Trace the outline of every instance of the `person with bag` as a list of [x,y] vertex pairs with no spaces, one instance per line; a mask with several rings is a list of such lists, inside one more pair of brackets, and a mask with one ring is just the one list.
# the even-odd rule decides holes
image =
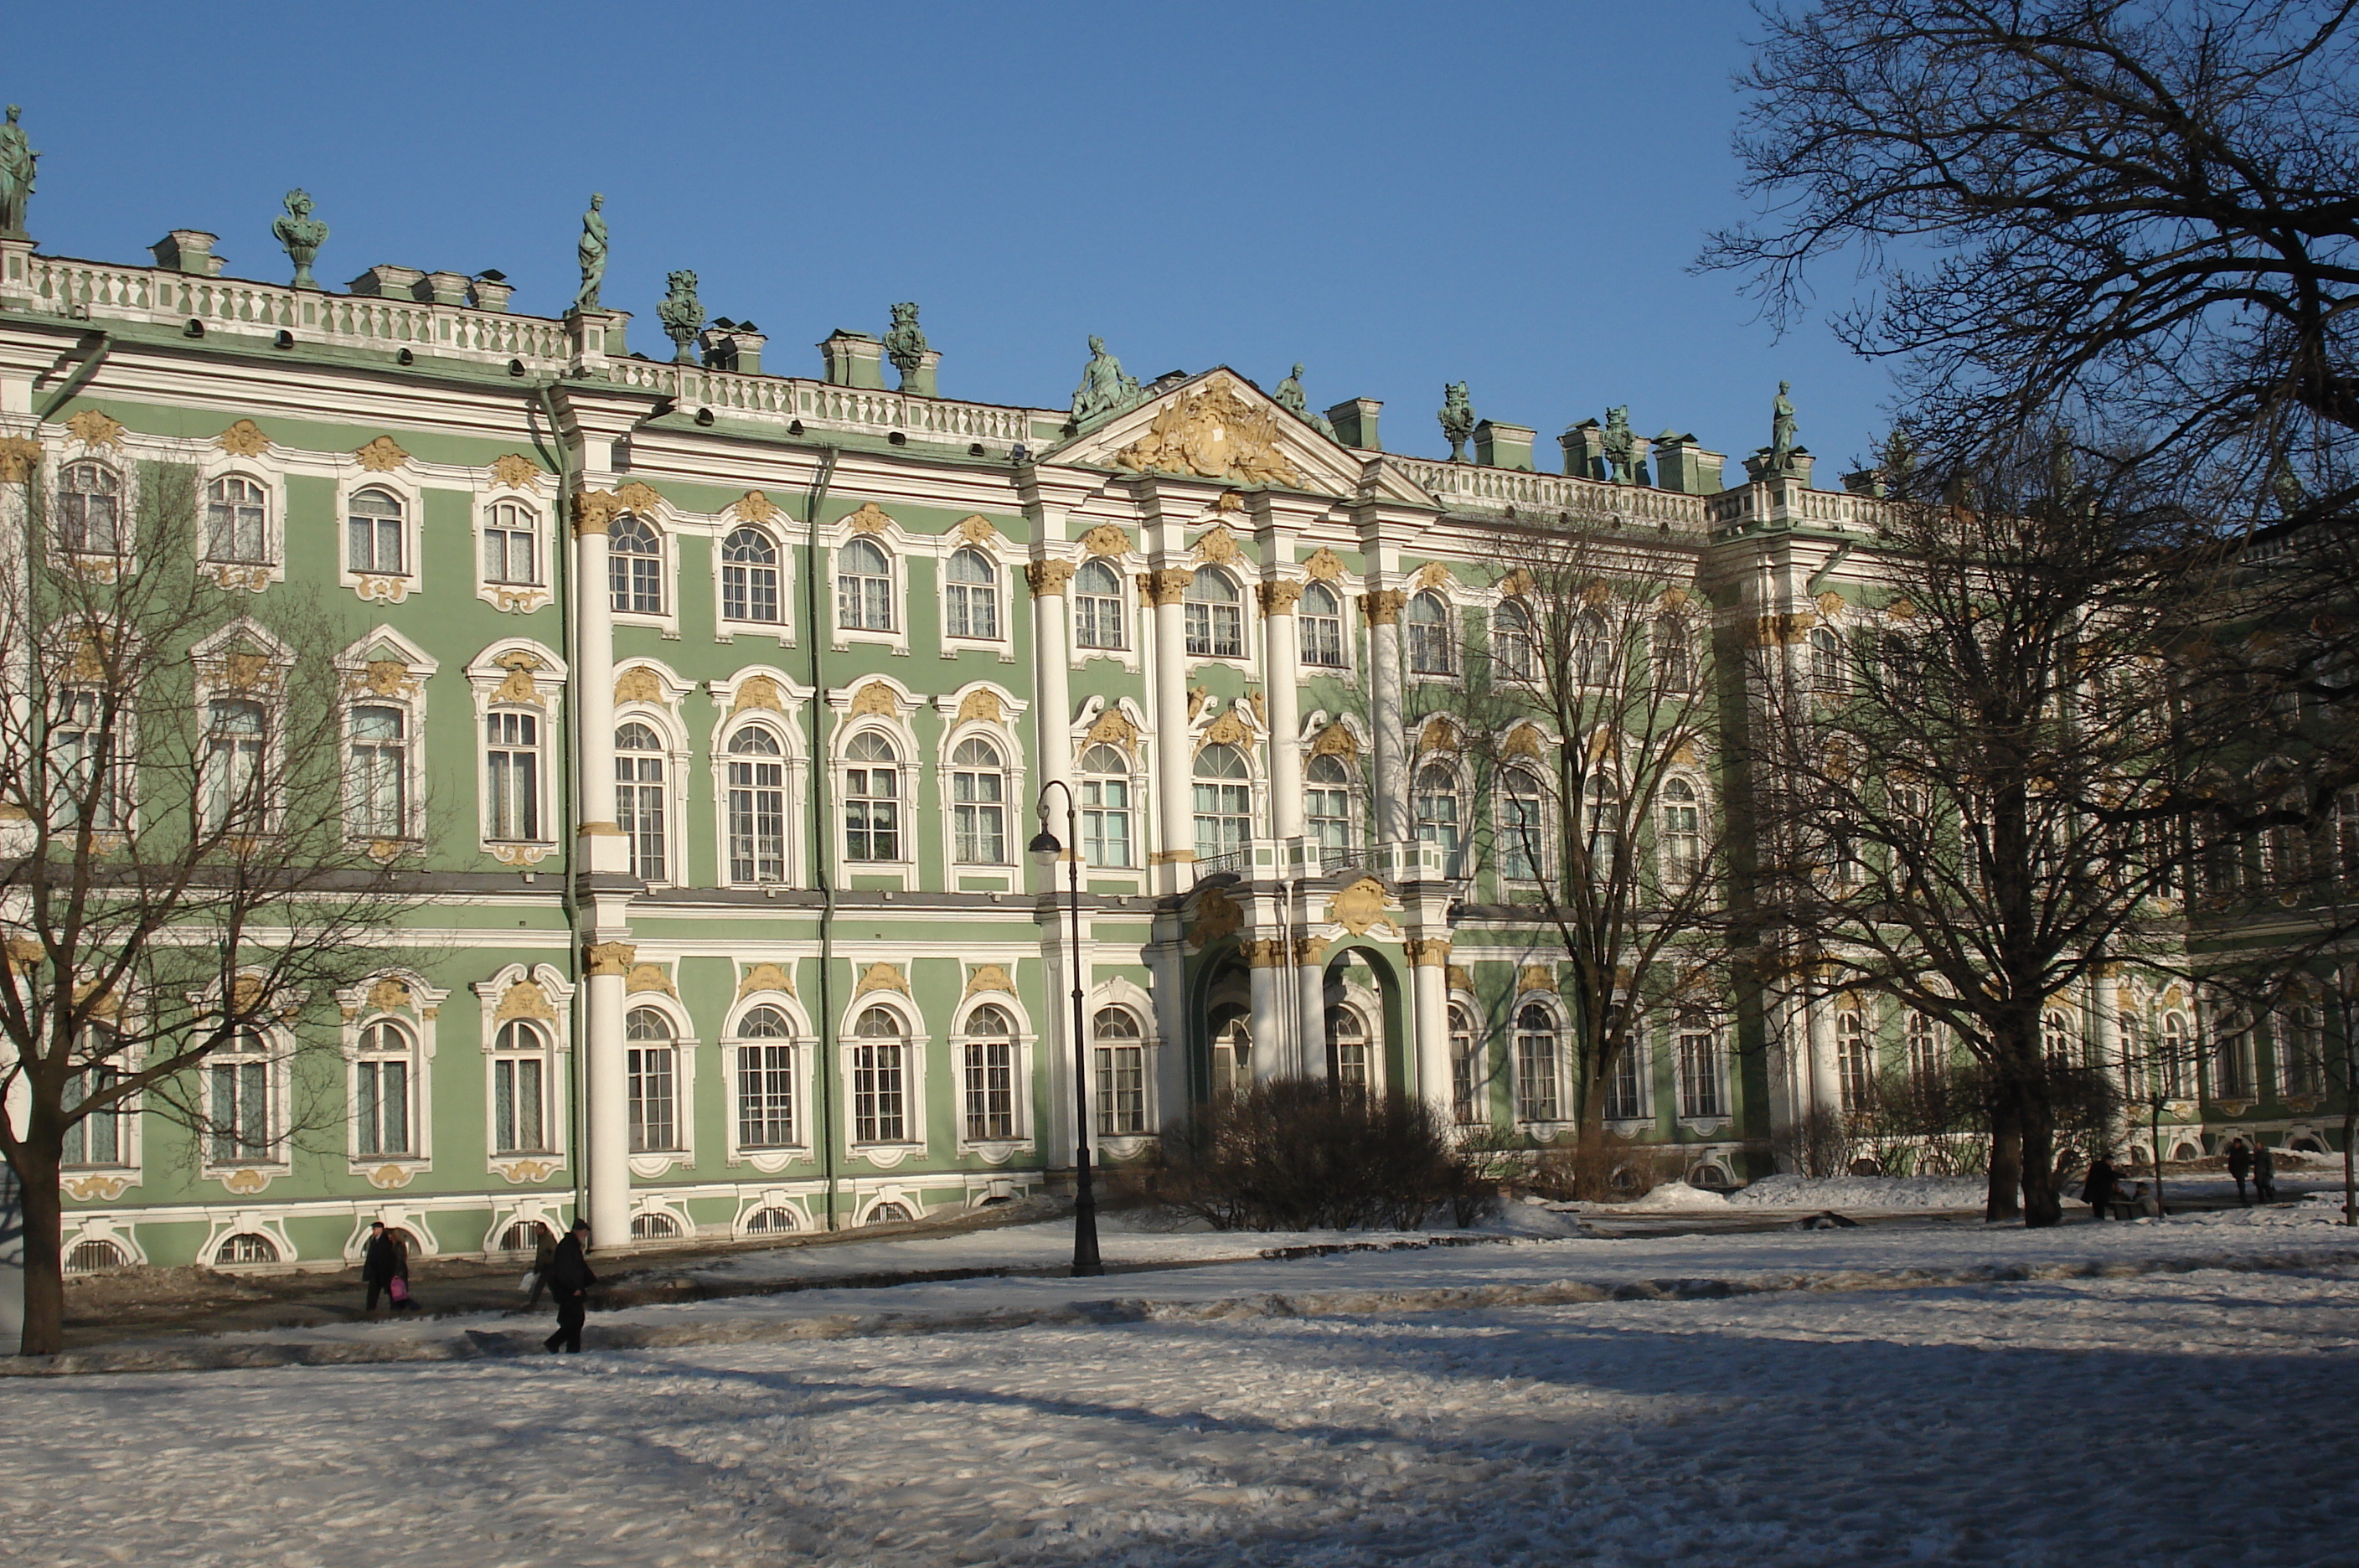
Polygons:
[[2091,1163],[2081,1195],[2091,1206],[2093,1221],[2102,1222],[2107,1219],[2121,1173],[2101,1151]]
[[543,1342],[549,1353],[579,1353],[585,1314],[587,1290],[598,1281],[586,1261],[585,1248],[590,1234],[589,1221],[578,1218],[566,1238],[557,1244],[544,1279],[557,1304],[557,1330]]
[[2235,1183],[2240,1205],[2250,1205],[2245,1185],[2253,1169],[2254,1160],[2251,1148],[2239,1137],[2232,1139],[2225,1152],[2226,1170]]
[[2276,1199],[2276,1175],[2274,1157],[2269,1148],[2256,1143],[2254,1152],[2252,1171],[2255,1192],[2257,1201],[2263,1203],[2273,1203]]
[[546,1225],[536,1225],[537,1240],[534,1260],[524,1279],[522,1287],[529,1292],[525,1311],[531,1312],[537,1308],[549,1284],[549,1271],[558,1244]]
[[364,1312],[375,1312],[381,1292],[389,1297],[393,1311],[416,1308],[408,1285],[407,1248],[398,1236],[390,1231],[381,1219],[372,1221],[369,1238],[364,1247],[362,1262],[362,1278],[366,1290]]

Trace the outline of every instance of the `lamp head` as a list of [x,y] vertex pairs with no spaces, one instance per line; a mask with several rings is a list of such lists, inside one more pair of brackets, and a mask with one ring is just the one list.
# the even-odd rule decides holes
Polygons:
[[1053,866],[1063,847],[1059,840],[1045,825],[1030,841],[1027,847],[1036,862],[1044,866]]

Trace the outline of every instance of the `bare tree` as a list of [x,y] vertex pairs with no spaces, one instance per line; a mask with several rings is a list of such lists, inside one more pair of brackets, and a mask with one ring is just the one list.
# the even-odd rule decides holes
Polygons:
[[[1450,693],[1463,746],[1493,805],[1488,860],[1508,899],[1555,937],[1571,977],[1560,987],[1569,1007],[1578,1135],[1583,1149],[1603,1148],[1609,1085],[1650,1034],[1684,1017],[1714,1033],[1726,1010],[1725,839],[1712,606],[1698,579],[1694,555],[1666,539],[1591,518],[1558,530],[1512,533],[1499,550],[1503,596],[1483,637],[1469,640],[1463,688]],[[1698,1085],[1724,1095],[1715,1041],[1712,1062],[1690,1064]]]
[[379,964],[381,932],[404,907],[396,887],[418,802],[389,806],[384,792],[406,784],[379,756],[365,778],[347,778],[346,696],[332,622],[285,585],[254,596],[223,588],[198,569],[213,550],[190,470],[107,467],[74,492],[46,495],[36,476],[5,490],[8,566],[0,574],[0,920],[6,946],[0,984],[0,1149],[18,1182],[26,1225],[25,1355],[57,1352],[62,1329],[61,1171],[71,1151],[88,1158],[114,1143],[120,1118],[155,1110],[183,1124],[212,1164],[280,1159],[298,1116],[270,1103],[308,1016]]

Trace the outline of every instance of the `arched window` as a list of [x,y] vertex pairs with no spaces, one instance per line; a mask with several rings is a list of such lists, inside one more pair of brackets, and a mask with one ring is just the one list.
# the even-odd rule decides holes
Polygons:
[[1322,849],[1341,851],[1353,847],[1352,815],[1353,781],[1349,768],[1340,757],[1328,755],[1312,757],[1306,770],[1306,819],[1310,839]]
[[736,1057],[738,1097],[737,1116],[738,1142],[740,1149],[778,1148],[794,1144],[795,1061],[789,1022],[782,1009],[764,1004],[749,1009],[738,1022]]
[[723,541],[722,552],[722,614],[725,620],[766,624],[780,622],[780,581],[777,547],[768,536],[757,528],[743,526],[731,531]]
[[1486,1120],[1479,1096],[1483,1083],[1479,1055],[1479,1039],[1473,1015],[1465,1007],[1453,1003],[1448,1009],[1451,1067],[1452,1120],[1461,1125],[1476,1124]]
[[954,551],[947,563],[945,590],[949,636],[986,640],[1000,637],[998,572],[989,558],[978,550],[968,548]]
[[[61,1160],[68,1166],[113,1166],[124,1163],[125,1102],[117,1101],[110,1107],[91,1112],[66,1127]],[[75,1053],[89,1065],[68,1081],[63,1096],[63,1107],[70,1111],[114,1088],[121,1079],[118,1068],[103,1061],[115,1050],[113,1036],[103,1026],[90,1026]]]
[[271,1057],[263,1035],[249,1029],[240,1029],[212,1053],[206,1069],[210,1083],[208,1126],[212,1160],[222,1164],[267,1161],[273,1158],[277,1140],[276,1109]]
[[2170,1010],[2163,1016],[2158,1051],[2155,1078],[2160,1092],[2166,1098],[2181,1099],[2189,1097],[2188,1085],[2190,1081],[2190,1034],[2185,1014]]
[[1229,576],[1215,568],[1208,566],[1197,568],[1182,595],[1186,649],[1190,656],[1240,659],[1244,658],[1243,624],[1238,591]]
[[966,1138],[975,1141],[1006,1140],[1016,1137],[1016,1066],[1013,1020],[1005,1009],[994,1003],[978,1006],[966,1018],[962,1062]]
[[615,806],[617,823],[629,845],[629,873],[651,883],[668,879],[666,773],[667,761],[661,739],[648,724],[634,721],[620,724],[615,733]]
[[1711,1030],[1683,1030],[1676,1036],[1677,1062],[1680,1117],[1692,1119],[1713,1119],[1726,1116],[1723,1065],[1717,1035]]
[[1834,1015],[1839,1087],[1843,1110],[1856,1116],[1865,1113],[1872,1105],[1875,1091],[1873,1046],[1865,1028],[1864,1012],[1856,1007],[1842,1007]]
[[837,598],[839,626],[849,629],[889,631],[893,628],[893,587],[890,562],[884,550],[870,539],[853,539],[837,552]]
[[1518,1119],[1527,1122],[1552,1122],[1561,1119],[1561,1093],[1558,1035],[1554,1019],[1544,1007],[1533,1004],[1519,1009],[1516,1022],[1516,1093]]
[[1606,1080],[1603,1116],[1610,1120],[1636,1120],[1646,1116],[1645,1082],[1647,1075],[1647,1042],[1643,1034],[1629,1040],[1614,1060]]
[[637,1007],[625,1014],[625,1031],[630,1152],[669,1151],[680,1148],[677,1110],[678,1051],[673,1028],[663,1013],[652,1007]]
[[1124,593],[1120,575],[1103,559],[1092,559],[1080,568],[1073,580],[1076,646],[1093,648],[1118,649],[1126,646]]
[[60,804],[55,820],[61,828],[79,823],[86,811],[93,827],[107,832],[119,827],[131,797],[134,771],[126,766],[126,735],[137,690],[53,689],[48,732],[52,788]]
[[898,817],[897,757],[890,740],[873,730],[854,735],[847,748],[844,795],[846,857],[853,861],[895,862],[902,858]]
[[363,1156],[406,1155],[414,1152],[412,1106],[413,1069],[411,1041],[406,1031],[397,1024],[383,1020],[366,1027],[361,1033],[355,1067],[355,1150]]
[[751,724],[736,731],[729,739],[727,773],[730,877],[737,884],[779,883],[785,881],[785,779],[782,746],[777,735],[766,726]]
[[259,833],[265,817],[266,712],[262,702],[247,699],[215,699],[209,702],[204,777],[205,826],[209,831],[235,830]]
[[214,479],[208,487],[206,511],[206,559],[223,563],[261,564],[270,561],[266,491],[259,484],[241,476],[227,475]]
[[2068,1068],[2074,1065],[2074,1031],[2065,1012],[2051,1009],[2043,1014],[2042,1022],[2043,1053],[2050,1068]]
[[280,1261],[277,1245],[266,1236],[255,1232],[241,1232],[226,1237],[216,1249],[215,1265],[269,1264]]
[[1850,689],[1847,652],[1841,634],[1832,627],[1821,626],[1811,629],[1810,636],[1810,678],[1814,688],[1823,697],[1838,700],[1848,695]]
[[1541,780],[1531,768],[1517,766],[1507,768],[1501,777],[1499,838],[1499,861],[1502,876],[1514,880],[1537,880],[1548,862],[1544,805]]
[[539,841],[540,733],[538,714],[501,709],[486,714],[486,837],[495,841]]
[[1147,1131],[1143,1037],[1137,1018],[1125,1007],[1105,1007],[1095,1012],[1093,1028],[1098,1133],[1102,1138],[1135,1135]]
[[853,1052],[853,1141],[857,1143],[893,1143],[908,1141],[906,1031],[900,1018],[888,1008],[875,1006],[863,1011],[855,1022]]
[[98,1238],[90,1238],[76,1242],[65,1262],[64,1272],[70,1275],[84,1275],[128,1266],[129,1258],[122,1247],[114,1241]]
[[649,1211],[632,1215],[629,1224],[630,1236],[635,1239],[667,1239],[679,1237],[680,1231],[679,1221],[672,1215],[658,1211]]
[[1006,778],[1001,753],[989,742],[980,738],[970,738],[958,744],[952,754],[953,858],[959,864],[1000,865],[1006,861],[1005,811]]
[[407,575],[404,506],[397,496],[382,489],[369,488],[353,495],[347,507],[348,567],[353,572],[380,575]]
[[1454,670],[1454,650],[1451,635],[1451,618],[1449,606],[1439,594],[1427,590],[1412,596],[1405,608],[1403,621],[1406,630],[1409,670],[1413,673],[1446,675]]
[[1514,681],[1529,681],[1534,675],[1534,638],[1530,615],[1522,605],[1510,600],[1498,604],[1492,615],[1492,655],[1499,675]]
[[1080,758],[1082,852],[1085,863],[1093,867],[1126,868],[1133,866],[1134,822],[1130,800],[1131,785],[1128,761],[1121,751],[1103,743],[1085,747]]
[[1701,807],[1694,786],[1684,779],[1673,778],[1664,782],[1659,807],[1661,875],[1666,889],[1677,892],[1690,888],[1701,872],[1702,847]]
[[1905,1016],[1905,1044],[1909,1073],[1920,1083],[1934,1084],[1946,1074],[1949,1063],[1948,1055],[1940,1023],[1929,1014],[1911,1007]]
[[503,501],[493,505],[484,528],[483,546],[484,576],[485,583],[519,585],[539,584],[537,515],[518,501]]
[[863,1225],[871,1225],[910,1222],[914,1216],[908,1205],[898,1202],[886,1201],[875,1203],[869,1211]]
[[1245,849],[1251,835],[1251,789],[1248,767],[1243,754],[1232,746],[1214,744],[1202,747],[1194,762],[1193,805],[1195,852],[1200,860]]
[[1418,769],[1412,796],[1417,839],[1441,846],[1449,873],[1454,875],[1462,839],[1462,812],[1457,775],[1449,766],[1432,762]]
[[758,1210],[746,1219],[744,1228],[748,1235],[774,1234],[793,1232],[800,1229],[800,1222],[794,1210],[774,1205]]
[[1212,1088],[1215,1094],[1223,1094],[1250,1082],[1252,1045],[1248,1024],[1244,1016],[1233,1016],[1216,1024],[1212,1031]]
[[1676,614],[1663,615],[1655,620],[1652,635],[1652,663],[1658,698],[1669,699],[1690,694],[1696,690],[1697,666],[1695,648],[1689,626],[1683,617]]
[[2296,1004],[2281,1013],[2278,1037],[2280,1063],[2287,1093],[2311,1096],[2323,1091],[2325,1084],[2325,1044],[2318,1009],[2307,1004]]
[[1341,604],[1333,590],[1316,581],[1306,583],[1298,609],[1301,664],[1324,668],[1342,668],[1345,662]]
[[1362,1095],[1371,1088],[1369,1042],[1365,1023],[1356,1009],[1343,1005],[1327,1007],[1325,1017],[1330,1083],[1340,1092]]
[[68,465],[60,475],[58,502],[58,545],[63,550],[76,553],[118,554],[122,545],[120,480],[113,470],[102,463],[85,462]]
[[349,711],[350,774],[347,798],[349,832],[355,836],[375,839],[399,839],[408,836],[408,746],[407,713],[391,705],[360,704]]
[[658,615],[664,614],[662,546],[653,528],[644,520],[627,514],[614,524],[609,536],[610,562],[609,580],[614,612]]
[[493,1062],[493,1138],[495,1154],[538,1153],[549,1151],[547,1093],[549,1069],[548,1036],[538,1024],[526,1020],[512,1020],[500,1026],[495,1037]]
[[1592,877],[1601,878],[1613,875],[1620,837],[1620,798],[1614,779],[1603,773],[1594,773],[1583,781],[1582,792],[1582,838]]
[[1574,619],[1572,633],[1572,667],[1578,682],[1587,688],[1601,689],[1613,683],[1615,663],[1613,630],[1604,614],[1593,608],[1582,610]]

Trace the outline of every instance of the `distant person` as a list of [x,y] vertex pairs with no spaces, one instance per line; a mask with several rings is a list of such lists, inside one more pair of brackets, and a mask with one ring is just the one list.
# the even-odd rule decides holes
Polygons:
[[2256,1144],[2253,1156],[2252,1173],[2255,1192],[2257,1201],[2263,1203],[2274,1203],[2276,1196],[2276,1176],[2274,1156],[2268,1146]]
[[537,1240],[534,1259],[530,1269],[531,1285],[526,1311],[530,1312],[538,1307],[542,1296],[549,1287],[549,1272],[558,1245],[548,1226],[536,1225]]
[[2082,1198],[2091,1205],[2093,1220],[2100,1222],[2106,1220],[2122,1174],[2110,1161],[2105,1154],[2100,1153],[2091,1162],[2082,1193]]
[[389,1230],[381,1219],[371,1222],[369,1239],[364,1246],[362,1266],[363,1281],[366,1289],[364,1312],[375,1312],[381,1292],[390,1297],[392,1310],[415,1309],[408,1290],[407,1248],[399,1236]]
[[577,1219],[568,1236],[557,1244],[543,1277],[557,1305],[557,1330],[543,1344],[549,1353],[580,1353],[588,1290],[596,1283],[596,1278],[587,1263],[584,1249],[591,1231],[587,1219]]
[[2163,1218],[2163,1212],[2158,1199],[2147,1182],[2136,1182],[2129,1196],[2129,1202],[2138,1217]]
[[2241,1137],[2233,1138],[2225,1152],[2227,1171],[2235,1183],[2240,1205],[2248,1205],[2250,1201],[2246,1189],[2247,1181],[2253,1171],[2254,1159],[2251,1149]]

